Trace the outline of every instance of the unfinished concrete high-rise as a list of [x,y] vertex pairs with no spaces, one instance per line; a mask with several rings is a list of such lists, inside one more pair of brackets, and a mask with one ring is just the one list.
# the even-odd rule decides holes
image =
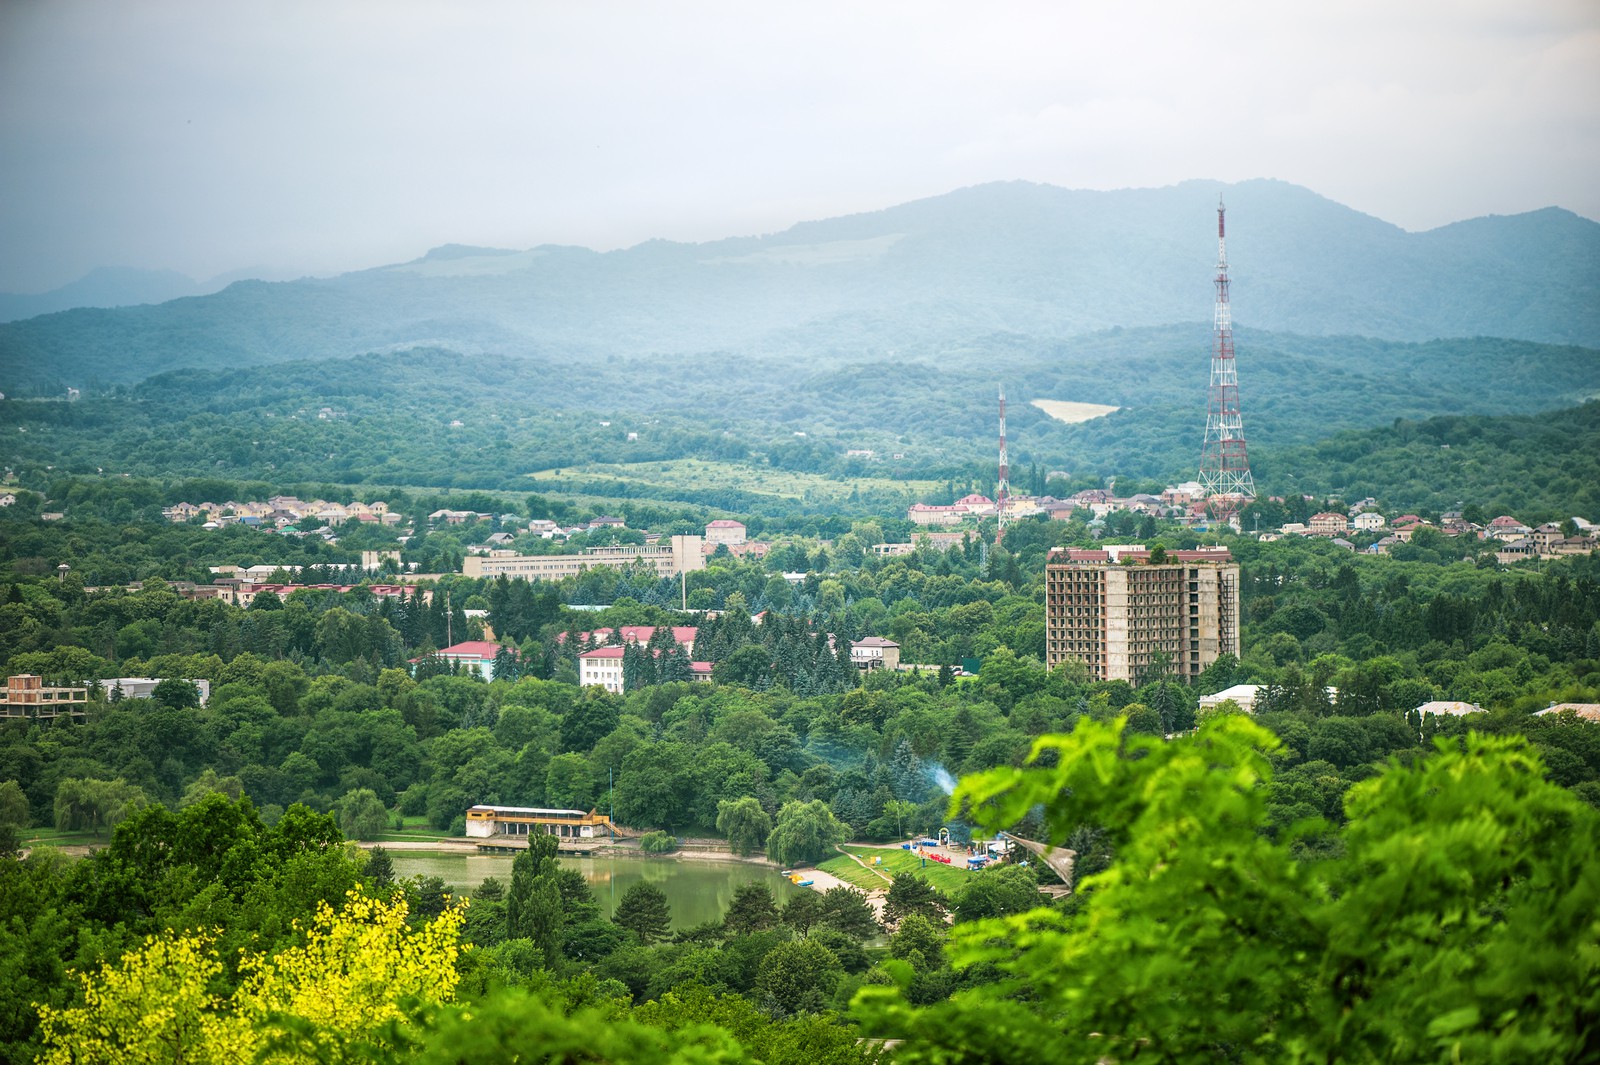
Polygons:
[[1239,655],[1239,567],[1226,549],[1171,551],[1152,562],[1152,551],[1138,546],[1102,550],[1054,549],[1046,565],[1046,666],[1073,661],[1084,663],[1091,681],[1123,680],[1136,685],[1165,677],[1190,681],[1224,654]]

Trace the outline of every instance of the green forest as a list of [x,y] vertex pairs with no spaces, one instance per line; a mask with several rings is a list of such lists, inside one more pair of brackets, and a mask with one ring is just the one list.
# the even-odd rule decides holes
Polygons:
[[[44,495],[65,475],[334,485],[336,492],[459,490],[558,493],[614,506],[624,500],[673,504],[783,520],[804,511],[867,517],[893,515],[923,494],[897,485],[916,479],[993,492],[997,383],[1007,386],[1010,457],[1019,489],[1037,492],[1102,486],[1107,478],[1155,489],[1194,478],[1203,427],[1208,338],[1202,328],[1168,327],[1105,332],[1063,343],[999,336],[948,356],[916,351],[862,365],[720,355],[676,360],[471,357],[436,348],[227,370],[178,370],[76,399],[0,400],[0,422],[9,427],[0,459],[19,485]],[[1240,331],[1241,403],[1258,483],[1267,495],[1376,496],[1404,512],[1443,511],[1461,502],[1555,521],[1593,509],[1600,362],[1590,350],[1482,338],[1410,344],[1355,338],[1314,338]],[[724,465],[746,483],[796,472],[854,486],[836,494],[760,492],[705,478],[616,475],[612,466],[678,460]],[[1123,409],[1074,426],[1054,421],[1029,403],[1034,398],[1098,402]]]
[[[1556,701],[1600,702],[1600,563],[1594,555],[1505,570],[1474,544],[1421,535],[1389,557],[1354,555],[1323,541],[1223,538],[1243,567],[1243,646],[1189,687],[1162,676],[1093,684],[1073,665],[1044,669],[1043,568],[1050,547],[1095,542],[1085,522],[1022,521],[998,548],[979,543],[882,560],[865,549],[905,524],[837,515],[749,520],[777,544],[762,565],[718,553],[683,582],[612,569],[540,584],[447,575],[491,524],[417,529],[401,557],[444,575],[400,596],[310,587],[257,596],[248,609],[177,594],[218,564],[304,565],[301,582],[340,581],[358,546],[396,542],[374,528],[334,544],[164,522],[158,510],[176,494],[244,495],[268,485],[62,477],[49,489],[71,518],[0,522],[0,653],[9,671],[75,684],[133,675],[169,678],[146,700],[95,684],[86,718],[0,725],[0,845],[30,857],[1,864],[0,1026],[8,1060],[89,1061],[181,1054],[195,1060],[762,1060],[1325,1060],[1332,1046],[1359,1060],[1579,1060],[1594,1047],[1600,957],[1570,945],[1596,941],[1600,727],[1536,711]],[[1077,853],[1071,893],[1043,863],[966,871],[896,869],[878,911],[853,887],[778,902],[766,888],[745,889],[718,923],[673,931],[662,899],[641,888],[605,919],[582,878],[537,847],[459,899],[435,878],[396,879],[386,853],[347,844],[458,836],[473,803],[608,809],[666,855],[691,836],[788,866],[854,867],[838,844],[885,845],[946,828],[958,842],[1005,828]],[[623,694],[577,687],[574,661],[595,628],[697,624],[695,656],[713,663],[712,685],[685,683],[678,655],[631,655]],[[485,619],[503,646],[492,684],[448,666],[433,651],[481,632]],[[918,672],[856,674],[841,651],[868,634],[894,639]],[[1253,716],[1199,710],[1198,697],[1245,681],[1266,685]],[[1118,515],[1108,532],[1182,548],[1199,542],[1193,531]],[[415,516],[449,500],[540,509],[549,499],[412,493],[399,500]],[[1485,714],[1419,719],[1414,708],[1433,699],[1470,700]],[[656,515],[668,525],[701,517],[677,503]],[[67,860],[52,846],[88,843],[89,857]]]

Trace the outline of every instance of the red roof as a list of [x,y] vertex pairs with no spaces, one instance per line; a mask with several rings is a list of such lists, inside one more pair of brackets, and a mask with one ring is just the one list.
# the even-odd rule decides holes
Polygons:
[[[626,643],[648,643],[656,631],[654,626],[623,626],[620,630],[622,640]],[[697,628],[693,626],[673,626],[671,630],[673,638],[678,644],[692,644],[697,637]],[[592,631],[578,634],[577,638],[581,641],[591,640],[604,642],[610,639],[613,630],[609,628],[601,628]],[[566,633],[558,634],[558,642],[565,642]]]
[[500,648],[500,644],[489,641],[465,641],[437,651],[441,657],[456,657],[460,658],[471,657],[490,659],[494,658]]
[[719,519],[713,521],[708,524],[707,528],[745,528],[744,524],[738,521],[729,519]]
[[[623,659],[624,648],[620,646],[605,646],[579,655],[580,660],[606,661]],[[712,671],[714,664],[707,662],[690,661],[690,668],[692,673],[709,675]]]

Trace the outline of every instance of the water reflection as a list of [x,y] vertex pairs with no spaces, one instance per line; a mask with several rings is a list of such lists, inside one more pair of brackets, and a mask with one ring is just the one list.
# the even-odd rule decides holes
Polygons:
[[[605,916],[609,917],[623,894],[632,884],[646,882],[660,888],[667,896],[675,930],[721,919],[738,888],[750,882],[768,885],[780,905],[794,894],[808,889],[797,888],[772,868],[744,863],[654,858],[560,857],[562,866],[580,870],[593,890]],[[509,887],[513,857],[500,855],[470,855],[391,851],[396,877],[437,876],[458,891],[470,893],[487,877],[493,876]]]

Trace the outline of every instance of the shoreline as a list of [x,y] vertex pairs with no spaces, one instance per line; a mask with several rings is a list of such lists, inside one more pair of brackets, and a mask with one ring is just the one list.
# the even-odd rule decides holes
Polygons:
[[[633,840],[582,855],[564,855],[557,858],[621,858],[633,860],[661,860],[731,863],[765,867],[780,875],[784,872],[780,865],[760,855],[738,856],[721,841],[695,840],[689,845],[664,854],[644,853]],[[365,851],[380,847],[395,853],[428,854],[468,857],[478,856],[477,843],[462,837],[447,837],[432,841],[350,841]],[[850,883],[812,866],[800,866],[791,870],[810,882],[809,889],[822,894],[835,886],[861,890]],[[880,918],[887,886],[882,890],[863,892]],[[493,857],[508,857],[502,853]]]

